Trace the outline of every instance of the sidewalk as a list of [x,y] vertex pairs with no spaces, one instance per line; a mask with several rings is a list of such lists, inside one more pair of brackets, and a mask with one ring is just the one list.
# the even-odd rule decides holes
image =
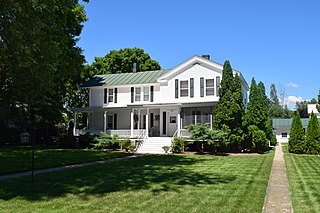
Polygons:
[[[118,158],[114,158],[106,160],[97,161],[89,162],[82,163],[56,167],[44,169],[35,170],[34,173],[34,175],[45,173],[47,173],[57,171],[73,168],[77,168],[81,167],[94,165],[103,164],[110,162],[123,160],[139,157],[144,155],[138,154],[134,154],[136,155],[132,155]],[[24,171],[26,172],[12,173],[14,174],[2,175],[0,176],[0,180],[2,180],[14,178],[31,175],[31,171]]]
[[278,143],[278,144],[275,148],[275,154],[272,168],[267,190],[265,201],[263,209],[263,213],[275,213],[288,212],[292,213],[293,211],[291,200],[289,192],[289,188],[285,165],[285,161],[283,156],[282,145]]

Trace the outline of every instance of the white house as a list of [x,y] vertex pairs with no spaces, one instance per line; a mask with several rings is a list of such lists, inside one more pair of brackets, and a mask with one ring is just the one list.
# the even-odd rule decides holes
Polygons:
[[313,112],[317,117],[318,118],[320,118],[320,114],[318,110],[317,109],[317,104],[308,104],[307,106],[307,110],[309,115]]
[[[88,113],[87,131],[97,133],[103,131],[111,135],[117,134],[121,137],[139,138],[144,140],[144,144],[149,144],[156,140],[166,141],[171,144],[171,137],[176,135],[181,136],[186,135],[185,127],[190,124],[195,123],[208,123],[212,126],[213,119],[212,114],[213,108],[219,99],[219,89],[222,76],[223,65],[210,60],[209,56],[202,57],[194,56],[170,70],[164,70],[137,72],[117,74],[98,75],[82,85],[89,90],[89,106],[86,108],[75,108],[74,135],[84,132],[76,129],[76,113]],[[242,80],[243,100],[247,105],[249,87],[240,72],[234,70],[234,73],[238,73]]]

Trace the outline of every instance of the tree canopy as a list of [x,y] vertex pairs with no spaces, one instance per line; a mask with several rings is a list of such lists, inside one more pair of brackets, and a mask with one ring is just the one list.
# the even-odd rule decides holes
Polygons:
[[133,63],[137,63],[139,67],[140,71],[144,71],[157,70],[162,69],[159,63],[151,58],[149,54],[142,49],[138,48],[125,48],[118,50],[113,50],[108,53],[103,57],[95,57],[95,60],[90,66],[94,74],[106,74],[125,73],[132,72]]
[[289,142],[288,146],[289,152],[298,153],[304,153],[304,142],[305,136],[302,123],[299,112],[297,110],[293,118],[290,129],[290,135]]
[[62,113],[66,94],[79,83],[84,61],[84,57],[80,48],[76,45],[83,27],[82,23],[87,20],[83,5],[79,4],[77,0],[68,0],[64,1],[56,0],[30,1],[16,0],[14,1],[2,1],[0,9],[0,105],[1,110],[6,112],[6,119],[25,121],[43,122],[43,124],[54,125],[62,118]]

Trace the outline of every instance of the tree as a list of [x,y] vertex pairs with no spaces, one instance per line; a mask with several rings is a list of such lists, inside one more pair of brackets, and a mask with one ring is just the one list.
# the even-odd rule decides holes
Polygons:
[[270,98],[272,105],[279,105],[279,100],[277,96],[277,93],[275,84],[272,83],[270,87]]
[[215,129],[220,130],[226,130],[230,132],[228,140],[233,148],[237,148],[239,144],[243,141],[242,120],[244,113],[245,113],[243,101],[243,96],[241,86],[241,80],[238,74],[233,77],[233,71],[229,61],[226,61],[223,67],[221,85],[219,92],[220,97],[218,102],[213,111],[214,117],[215,117],[214,124]]
[[308,154],[318,154],[320,153],[320,149],[319,145],[320,141],[320,128],[318,120],[315,114],[312,111],[311,116],[308,124],[305,142],[305,152]]
[[296,112],[291,123],[290,132],[289,144],[288,146],[289,152],[296,153],[304,153],[304,144],[305,136],[302,123],[299,112],[297,110]]
[[[255,146],[255,141],[251,141],[257,137],[252,137],[250,132],[256,132],[255,128],[252,127],[249,129],[250,126],[254,126],[266,134],[268,140],[272,140],[272,128],[270,123],[268,120],[268,108],[265,96],[265,94],[263,94],[264,90],[262,86],[264,84],[259,83],[260,86],[257,85],[254,77],[251,82],[249,99],[248,108],[244,119],[243,126],[246,131],[246,139],[243,144],[243,148],[250,149],[254,149],[261,146]],[[257,134],[262,137],[259,131]],[[264,142],[261,143],[264,144]]]
[[156,61],[152,59],[148,53],[145,53],[143,49],[137,48],[125,48],[118,50],[113,50],[108,53],[103,57],[95,57],[95,61],[91,64],[90,68],[91,68],[94,74],[106,74],[125,73],[132,72],[133,63],[137,63],[139,67],[140,71],[144,71],[157,70],[161,69],[160,64]]
[[299,102],[296,102],[296,111],[300,114],[300,118],[309,118],[309,113],[308,115],[307,109],[308,101],[303,101]]
[[83,27],[82,23],[87,19],[84,11],[84,7],[78,3],[78,0],[61,1],[57,0],[29,1],[18,0],[14,1],[6,1],[2,2],[0,12],[0,108],[6,109],[7,113],[6,119],[18,121],[25,123],[37,123],[43,126],[48,126],[52,127],[62,120],[62,113],[64,110],[64,100],[69,91],[79,84],[80,78],[80,73],[83,67],[84,59],[82,51],[76,44]]

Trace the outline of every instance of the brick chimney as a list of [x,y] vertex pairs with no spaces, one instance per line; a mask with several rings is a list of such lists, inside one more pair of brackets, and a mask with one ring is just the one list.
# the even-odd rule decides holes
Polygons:
[[202,55],[202,58],[209,60],[210,60],[210,55]]
[[135,62],[134,64],[133,62],[133,66],[132,71],[135,73],[140,71],[139,64]]

